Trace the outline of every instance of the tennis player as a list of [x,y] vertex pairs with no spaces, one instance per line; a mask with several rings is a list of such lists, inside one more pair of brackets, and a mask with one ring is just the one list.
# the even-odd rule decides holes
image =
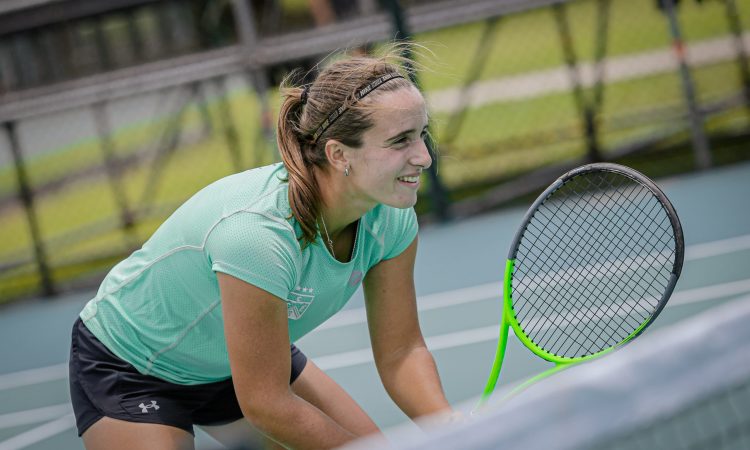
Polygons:
[[141,248],[113,268],[82,312],[73,329],[70,365],[70,390],[79,432],[87,449],[193,449],[195,424],[228,446],[260,434],[273,444],[291,448],[331,448],[379,430],[356,402],[293,344],[342,308],[361,283],[364,287],[369,330],[377,369],[390,398],[411,418],[450,410],[432,357],[426,346],[418,324],[413,274],[417,243],[417,222],[414,210],[421,174],[432,162],[424,142],[428,121],[424,99],[397,63],[395,50],[381,57],[350,57],[331,64],[308,86],[282,85],[283,100],[278,121],[278,146],[284,162],[224,177],[204,188],[178,208]]

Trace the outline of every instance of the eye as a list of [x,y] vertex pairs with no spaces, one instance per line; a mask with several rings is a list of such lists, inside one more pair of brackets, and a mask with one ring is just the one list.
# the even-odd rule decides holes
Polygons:
[[403,136],[397,139],[398,140],[393,141],[392,146],[395,147],[403,147],[407,145],[408,145],[409,141],[407,137]]

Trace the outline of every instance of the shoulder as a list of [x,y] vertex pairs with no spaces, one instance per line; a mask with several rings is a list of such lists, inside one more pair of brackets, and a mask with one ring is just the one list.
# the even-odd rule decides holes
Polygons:
[[288,199],[288,187],[286,181],[286,172],[280,163],[243,172],[220,180],[224,186],[216,192],[221,196],[221,206],[223,210],[208,231],[206,239],[207,250],[230,249],[237,251],[243,251],[271,246],[285,248],[290,254],[300,252]]
[[287,191],[288,193],[287,172],[282,164],[273,164],[266,166],[260,167],[229,175],[207,186],[204,190],[216,200],[220,199],[227,211],[243,209],[274,208],[288,208]]
[[292,225],[288,194],[287,172],[282,164],[274,164],[249,170],[225,177],[214,184],[213,189],[215,195],[214,201],[221,204],[223,210],[218,220],[225,226],[233,223],[237,225],[255,226],[264,224],[277,225],[289,229]]

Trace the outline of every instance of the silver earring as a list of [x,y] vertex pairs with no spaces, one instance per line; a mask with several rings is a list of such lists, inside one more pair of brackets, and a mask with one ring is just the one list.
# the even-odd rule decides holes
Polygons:
[[345,166],[345,170],[344,173],[347,178],[349,175],[349,166],[347,166],[349,165]]

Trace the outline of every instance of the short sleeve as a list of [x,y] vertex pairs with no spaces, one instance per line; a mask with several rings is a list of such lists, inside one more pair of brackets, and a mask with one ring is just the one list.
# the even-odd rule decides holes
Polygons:
[[383,260],[391,259],[401,254],[414,240],[418,232],[418,226],[417,217],[414,209],[410,208],[404,209],[388,208],[388,217],[385,232]]
[[294,288],[300,272],[300,250],[293,230],[289,224],[281,219],[267,217],[261,214],[243,211],[222,219],[210,232],[205,243],[205,250],[213,271],[228,274],[260,288],[282,299],[286,299],[288,295]]

